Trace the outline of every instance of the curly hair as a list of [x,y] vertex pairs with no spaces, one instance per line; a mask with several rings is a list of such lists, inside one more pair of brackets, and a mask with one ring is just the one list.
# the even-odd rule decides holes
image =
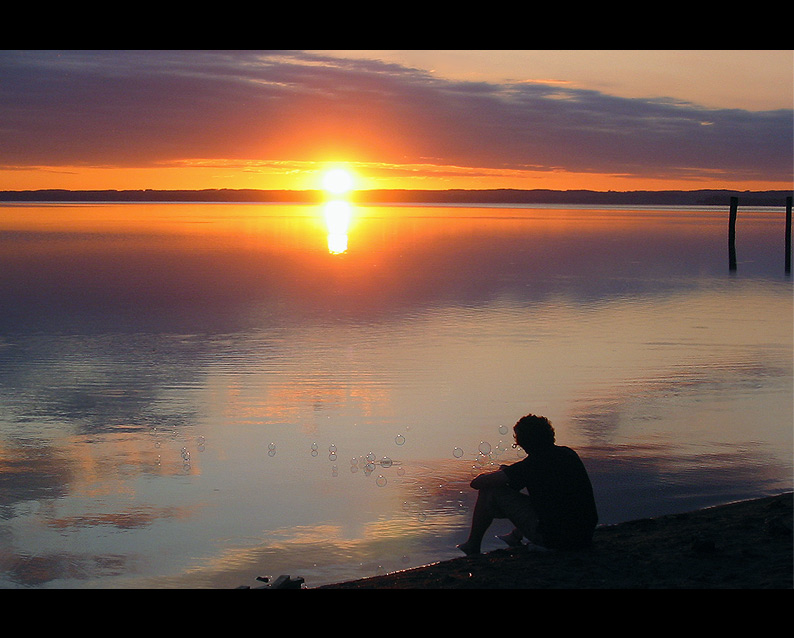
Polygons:
[[532,414],[528,414],[517,421],[514,427],[514,437],[517,445],[525,450],[542,448],[552,446],[555,441],[555,434],[554,429],[550,421],[545,417]]

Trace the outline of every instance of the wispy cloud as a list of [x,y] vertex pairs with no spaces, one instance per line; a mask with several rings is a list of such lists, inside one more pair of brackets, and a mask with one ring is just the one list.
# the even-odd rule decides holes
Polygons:
[[792,180],[792,110],[754,111],[709,108],[672,99],[629,99],[558,82],[475,82],[444,79],[426,71],[395,64],[298,52],[146,51],[66,52],[7,51],[0,53],[0,166],[142,166],[216,159],[249,162],[306,162],[329,159],[409,166],[413,164],[485,170],[554,170],[621,174],[645,178],[671,176],[695,179],[703,175],[721,174],[726,179]]

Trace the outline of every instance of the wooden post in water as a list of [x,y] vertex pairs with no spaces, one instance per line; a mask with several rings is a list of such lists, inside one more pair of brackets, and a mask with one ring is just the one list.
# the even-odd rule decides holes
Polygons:
[[730,197],[730,204],[729,227],[728,231],[729,257],[729,271],[735,271],[737,267],[736,261],[735,238],[735,231],[738,203],[738,197]]
[[791,269],[791,250],[792,234],[791,236],[792,228],[792,196],[787,196],[786,201],[785,247],[785,273],[790,275]]

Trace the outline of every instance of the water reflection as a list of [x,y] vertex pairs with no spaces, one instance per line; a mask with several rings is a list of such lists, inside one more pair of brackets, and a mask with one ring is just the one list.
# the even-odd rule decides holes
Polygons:
[[346,252],[348,248],[348,234],[353,214],[352,206],[349,202],[342,200],[335,200],[324,203],[324,217],[328,233],[328,249],[331,254],[341,254]]
[[[578,449],[591,473],[605,523],[755,495],[791,483],[791,282],[782,275],[777,226],[747,217],[739,235],[744,260],[736,278],[724,276],[724,215],[671,213],[353,207],[340,201],[324,206],[124,206],[42,207],[0,219],[0,539],[0,586],[241,585],[258,575],[300,574],[311,586],[454,556],[455,534],[466,532],[473,495],[467,483],[477,469],[509,458],[509,432],[498,429],[530,410],[550,415],[562,442]],[[355,250],[346,248],[354,224]]]

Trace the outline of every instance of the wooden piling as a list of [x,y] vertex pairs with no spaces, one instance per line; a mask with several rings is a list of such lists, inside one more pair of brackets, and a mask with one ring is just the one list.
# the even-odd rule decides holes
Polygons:
[[729,222],[728,237],[729,259],[729,271],[735,271],[737,267],[736,259],[735,240],[735,232],[738,203],[738,197],[734,196],[730,198],[730,207]]
[[791,274],[791,258],[792,226],[792,196],[787,196],[786,201],[786,213],[785,236],[785,274]]

